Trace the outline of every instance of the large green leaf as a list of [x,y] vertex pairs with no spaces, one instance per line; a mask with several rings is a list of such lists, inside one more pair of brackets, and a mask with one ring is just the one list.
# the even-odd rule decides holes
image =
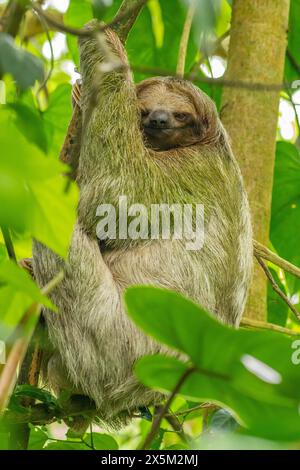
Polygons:
[[68,192],[66,191],[67,179],[62,175],[67,169],[65,165],[54,159],[48,158],[34,145],[30,144],[10,118],[10,111],[1,110],[0,115],[0,121],[5,127],[5,133],[1,132],[0,139],[1,147],[3,151],[3,157],[0,161],[0,224],[21,231],[26,231],[45,244],[62,256],[66,256],[71,235],[76,217],[76,210],[78,195],[78,191],[75,183],[70,183]]
[[[130,316],[138,326],[161,342],[187,355],[198,370],[191,374],[180,391],[189,399],[210,400],[228,407],[235,412],[246,426],[258,435],[276,439],[292,439],[300,436],[300,419],[298,411],[300,396],[300,375],[291,361],[292,341],[282,335],[271,332],[257,332],[233,329],[221,324],[197,305],[174,292],[150,287],[137,286],[126,290],[125,301]],[[180,362],[174,358],[166,358],[162,356],[143,358],[137,367],[138,376],[148,386],[172,390],[188,365]],[[281,428],[277,429],[275,425],[277,418],[281,423]]]
[[[278,142],[277,146],[276,155],[272,203],[272,214],[270,236],[271,240],[279,255],[300,267],[299,233],[300,231],[300,156],[299,152],[295,146],[286,142]],[[291,293],[296,293],[300,286],[299,280],[287,274],[287,281]]]

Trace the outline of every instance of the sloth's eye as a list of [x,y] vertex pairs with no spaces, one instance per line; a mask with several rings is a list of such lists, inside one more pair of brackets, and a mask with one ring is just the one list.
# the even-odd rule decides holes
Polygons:
[[141,111],[141,116],[143,117],[147,117],[149,114],[150,113],[149,110],[145,110],[145,109]]
[[187,113],[174,113],[175,118],[179,121],[184,121],[186,120],[188,116]]

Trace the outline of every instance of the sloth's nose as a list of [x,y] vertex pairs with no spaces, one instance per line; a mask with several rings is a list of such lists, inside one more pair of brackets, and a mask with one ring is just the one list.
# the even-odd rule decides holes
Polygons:
[[163,110],[156,110],[151,112],[149,117],[150,125],[157,128],[164,128],[168,127],[169,117],[169,113]]

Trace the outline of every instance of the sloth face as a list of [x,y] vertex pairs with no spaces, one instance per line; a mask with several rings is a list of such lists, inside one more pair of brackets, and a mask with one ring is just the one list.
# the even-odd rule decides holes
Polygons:
[[155,150],[165,150],[192,145],[200,140],[201,131],[197,117],[196,110],[191,99],[185,94],[178,90],[170,88],[163,80],[151,83],[144,87],[138,88],[138,99],[141,115],[141,127],[143,131],[146,145]]

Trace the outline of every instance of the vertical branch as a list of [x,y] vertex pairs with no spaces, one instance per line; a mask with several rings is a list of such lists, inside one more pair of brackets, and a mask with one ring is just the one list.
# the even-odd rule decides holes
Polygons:
[[176,75],[183,77],[184,75],[186,59],[188,44],[190,33],[195,12],[196,8],[196,0],[192,0],[189,7],[184,25],[182,34],[179,47],[177,66],[176,71]]
[[[234,87],[230,88],[225,86],[222,99],[222,120],[231,138],[233,150],[239,162],[248,194],[252,215],[254,238],[264,245],[268,245],[275,152],[279,99],[279,91],[259,91]],[[233,12],[226,79],[230,80],[246,82],[250,85],[257,82],[266,85],[283,83],[283,76],[287,37],[289,10],[290,0],[234,0],[233,5]],[[266,317],[267,281],[264,274],[257,265],[254,271],[254,280],[251,287],[246,315],[249,319],[264,321]]]
[[147,449],[151,444],[156,435],[162,420],[167,413],[176,395],[180,390],[182,386],[191,374],[196,371],[196,368],[192,367],[185,370],[185,371],[180,378],[177,383],[166,402],[160,409],[159,413],[155,415],[151,429],[144,442],[141,448],[143,450]]

